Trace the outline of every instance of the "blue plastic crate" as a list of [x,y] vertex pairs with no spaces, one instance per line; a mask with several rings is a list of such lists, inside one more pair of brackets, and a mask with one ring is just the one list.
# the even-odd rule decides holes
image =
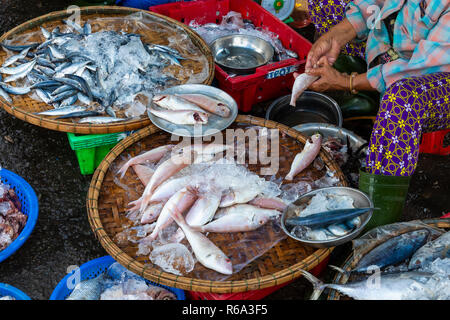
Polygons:
[[31,300],[30,297],[20,290],[8,284],[0,283],[0,297],[7,296],[11,296],[13,297],[17,300]]
[[[90,261],[80,266],[80,273],[81,281],[92,279],[107,271],[108,267],[116,261],[110,256],[105,256]],[[75,271],[75,270],[71,273],[66,275],[59,283],[54,290],[49,300],[65,300],[71,293],[73,289],[69,289],[67,285],[69,278]],[[148,280],[144,279],[147,283],[153,285],[165,288],[175,294],[178,300],[185,300],[185,295],[183,290],[162,285],[154,283]]]
[[15,192],[18,197],[21,204],[21,211],[28,216],[27,222],[24,228],[18,237],[6,248],[0,252],[0,262],[1,262],[16,252],[26,241],[32,232],[37,222],[39,209],[37,197],[33,189],[23,178],[12,172],[5,169],[0,169],[0,176],[1,182],[10,186]]

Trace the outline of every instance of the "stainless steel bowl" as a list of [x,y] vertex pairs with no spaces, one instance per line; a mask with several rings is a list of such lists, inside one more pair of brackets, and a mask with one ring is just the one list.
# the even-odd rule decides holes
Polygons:
[[216,63],[228,71],[240,74],[254,72],[256,68],[266,64],[271,60],[274,54],[273,46],[268,42],[256,36],[244,35],[237,34],[221,37],[212,42],[210,46]]
[[365,207],[373,207],[373,204],[369,197],[364,193],[356,189],[345,187],[329,187],[312,191],[301,196],[294,202],[288,206],[281,216],[281,226],[285,233],[290,237],[306,245],[316,248],[324,248],[336,246],[350,241],[359,235],[369,221],[372,215],[372,210],[360,216],[362,221],[360,226],[347,235],[330,240],[318,241],[299,238],[291,234],[285,226],[285,222],[286,218],[295,216],[294,210],[299,205],[307,203],[313,196],[319,192],[324,192],[333,194],[350,196],[354,201],[354,205],[356,208]]
[[[295,126],[292,128],[308,136],[310,136],[317,132],[319,132],[324,138],[329,136],[334,137],[341,139],[343,143],[346,143],[347,136],[349,137],[350,145],[353,151],[357,150],[362,146],[368,142],[350,130],[331,124],[319,123],[308,123]],[[360,152],[365,152],[368,147],[364,147]]]

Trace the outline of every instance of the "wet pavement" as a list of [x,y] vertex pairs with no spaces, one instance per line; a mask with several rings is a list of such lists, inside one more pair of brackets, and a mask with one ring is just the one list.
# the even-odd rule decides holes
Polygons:
[[[0,264],[0,282],[11,284],[27,293],[33,299],[48,299],[55,286],[66,273],[67,268],[72,265],[78,265],[106,254],[91,230],[88,222],[85,201],[91,176],[81,176],[75,154],[70,148],[66,134],[40,128],[21,121],[0,110],[0,164],[7,169],[20,175],[28,181],[38,195],[40,208],[38,221],[32,234],[26,243],[12,256]],[[420,155],[418,167],[412,180],[402,220],[422,219],[438,217],[450,210],[450,185],[449,181],[450,163],[449,156]],[[0,9],[0,34],[29,19],[52,11],[65,8],[70,3],[62,1],[27,1],[26,9],[21,0],[12,1],[5,0]],[[311,286],[303,279],[299,279],[270,295],[265,299],[300,299],[307,298],[311,291]],[[336,248],[331,257],[330,263],[338,265],[349,254],[350,246],[346,245]],[[328,271],[321,277],[328,280],[333,274]]]

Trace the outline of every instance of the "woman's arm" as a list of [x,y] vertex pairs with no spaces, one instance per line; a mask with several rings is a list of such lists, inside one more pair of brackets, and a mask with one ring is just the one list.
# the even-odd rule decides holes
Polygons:
[[338,24],[333,27],[326,33],[321,36],[312,46],[309,52],[307,57],[307,61],[305,66],[305,70],[308,71],[316,66],[319,60],[324,56],[327,58],[329,63],[333,64],[336,60],[342,47],[348,42],[356,37],[356,32],[351,23],[346,19],[346,18]]

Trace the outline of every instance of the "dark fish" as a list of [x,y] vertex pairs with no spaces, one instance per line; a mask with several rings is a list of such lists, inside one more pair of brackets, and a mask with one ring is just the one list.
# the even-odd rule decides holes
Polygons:
[[2,43],[1,46],[2,46],[6,49],[10,50],[11,51],[19,52],[23,51],[23,50],[28,48],[33,49],[40,45],[38,44],[40,43],[33,43],[25,45],[10,45]]
[[81,111],[79,112],[75,112],[64,115],[57,118],[55,119],[59,119],[76,118],[82,118],[101,115],[102,114],[96,111]]
[[324,212],[309,215],[305,217],[298,217],[290,218],[286,219],[285,223],[289,225],[296,226],[307,226],[312,228],[323,227],[333,224],[338,223],[344,222],[347,220],[349,220],[375,209],[377,208],[351,208],[349,209],[340,209]]
[[50,68],[54,70],[56,68],[55,64],[54,64],[48,60],[40,57],[37,57],[37,61],[36,59],[38,65],[44,66],[48,68]]
[[93,95],[88,84],[85,79],[79,76],[71,74],[67,74],[66,77],[67,78],[77,81],[81,86],[84,90],[83,90],[89,98],[91,100],[93,100]]
[[77,90],[69,90],[71,91],[66,91],[52,98],[49,102],[51,104],[57,102],[59,102],[65,99],[77,94]]
[[5,91],[8,93],[18,95],[22,95],[26,94],[30,92],[30,87],[18,87],[12,86],[2,82],[0,82],[0,87]]
[[430,234],[428,230],[424,229],[408,232],[392,238],[376,247],[363,257],[360,260],[352,272],[367,272],[369,267],[375,265],[381,268],[397,264],[411,257],[418,249],[424,245],[427,239]]
[[45,89],[50,87],[59,86],[61,85],[60,82],[53,80],[46,80],[48,81],[44,81],[37,83],[34,84],[29,88],[34,89],[38,88]]
[[59,87],[50,94],[54,96],[66,91],[73,90],[74,88],[72,86],[68,85],[63,85]]

